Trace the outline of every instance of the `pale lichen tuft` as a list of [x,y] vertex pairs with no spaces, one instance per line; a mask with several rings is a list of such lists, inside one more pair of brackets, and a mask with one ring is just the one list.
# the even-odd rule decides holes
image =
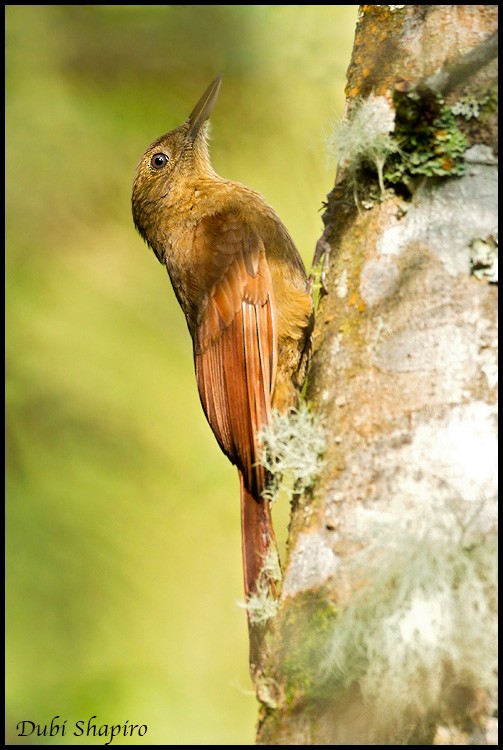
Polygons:
[[296,494],[301,493],[311,486],[323,467],[322,455],[326,446],[325,431],[317,416],[309,411],[307,405],[303,404],[298,408],[285,413],[274,412],[272,423],[263,428],[260,435],[262,446],[261,462],[268,472],[269,480],[267,488],[263,494],[266,499],[273,500],[280,491],[284,491],[291,501]]
[[394,111],[386,97],[371,95],[365,99],[357,102],[350,118],[337,123],[329,140],[328,145],[330,152],[340,166],[345,168],[352,182],[356,182],[358,170],[365,165],[373,166],[377,171],[381,193],[385,191],[383,169],[388,157],[399,150],[398,145],[392,134],[394,130]]

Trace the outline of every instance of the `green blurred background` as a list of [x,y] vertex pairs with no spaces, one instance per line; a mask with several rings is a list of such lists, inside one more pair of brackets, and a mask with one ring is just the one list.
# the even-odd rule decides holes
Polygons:
[[[218,173],[260,190],[286,223],[308,267],[322,227],[320,207],[333,182],[336,167],[328,162],[325,143],[332,121],[341,116],[346,69],[350,58],[358,6],[12,6],[6,6],[7,196],[6,258],[7,682],[7,744],[105,744],[102,738],[73,737],[70,725],[96,715],[98,724],[148,724],[148,733],[131,744],[253,744],[257,709],[248,675],[246,617],[235,602],[242,598],[239,509],[237,472],[221,454],[202,414],[194,379],[189,336],[166,273],[133,229],[130,208],[131,183],[139,156],[156,137],[181,123],[215,74],[225,78],[212,119],[212,161]],[[67,721],[67,736],[17,738],[16,724],[24,719],[46,725],[56,714]]]

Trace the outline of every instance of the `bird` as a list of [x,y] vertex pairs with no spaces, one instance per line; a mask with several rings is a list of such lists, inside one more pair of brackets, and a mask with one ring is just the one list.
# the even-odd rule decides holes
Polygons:
[[263,428],[272,424],[274,410],[285,412],[297,407],[308,364],[313,317],[313,306],[310,286],[301,256],[281,220],[258,191],[219,176],[212,167],[208,146],[209,118],[219,94],[222,78],[218,75],[203,93],[186,121],[155,140],[142,155],[135,173],[132,195],[132,215],[138,232],[166,268],[177,299],[184,314],[192,340],[196,380],[204,413],[222,451],[238,469],[240,484],[243,569],[245,596],[248,601],[265,585],[275,596],[277,584],[264,568],[265,558],[276,546],[269,499],[264,496],[269,476],[260,461]]

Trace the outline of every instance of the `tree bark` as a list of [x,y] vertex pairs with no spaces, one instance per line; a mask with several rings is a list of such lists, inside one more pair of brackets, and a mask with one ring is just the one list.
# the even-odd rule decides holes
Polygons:
[[323,468],[313,487],[294,500],[286,566],[279,608],[269,633],[269,664],[258,693],[262,702],[257,744],[493,744],[496,670],[496,476],[497,144],[495,36],[498,6],[408,6],[361,6],[352,58],[348,71],[346,118],[336,129],[333,148],[338,157],[336,184],[328,197],[318,254],[329,253],[314,335],[307,399],[327,436]]

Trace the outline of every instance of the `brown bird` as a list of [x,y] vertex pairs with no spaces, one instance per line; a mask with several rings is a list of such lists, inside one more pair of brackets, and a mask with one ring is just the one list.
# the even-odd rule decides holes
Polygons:
[[[143,155],[136,170],[132,198],[133,219],[138,231],[166,267],[192,337],[196,377],[203,410],[221,448],[240,471],[244,580],[247,599],[267,576],[262,570],[266,553],[275,545],[269,502],[262,495],[268,478],[259,461],[259,435],[263,426],[270,423],[272,408],[284,410],[296,405],[305,375],[313,311],[309,287],[303,263],[285,227],[260,194],[238,183],[219,177],[211,167],[207,141],[209,118],[219,92],[221,77],[216,77],[205,92],[185,123],[158,138]],[[273,580],[265,580],[269,588],[274,588]]]

